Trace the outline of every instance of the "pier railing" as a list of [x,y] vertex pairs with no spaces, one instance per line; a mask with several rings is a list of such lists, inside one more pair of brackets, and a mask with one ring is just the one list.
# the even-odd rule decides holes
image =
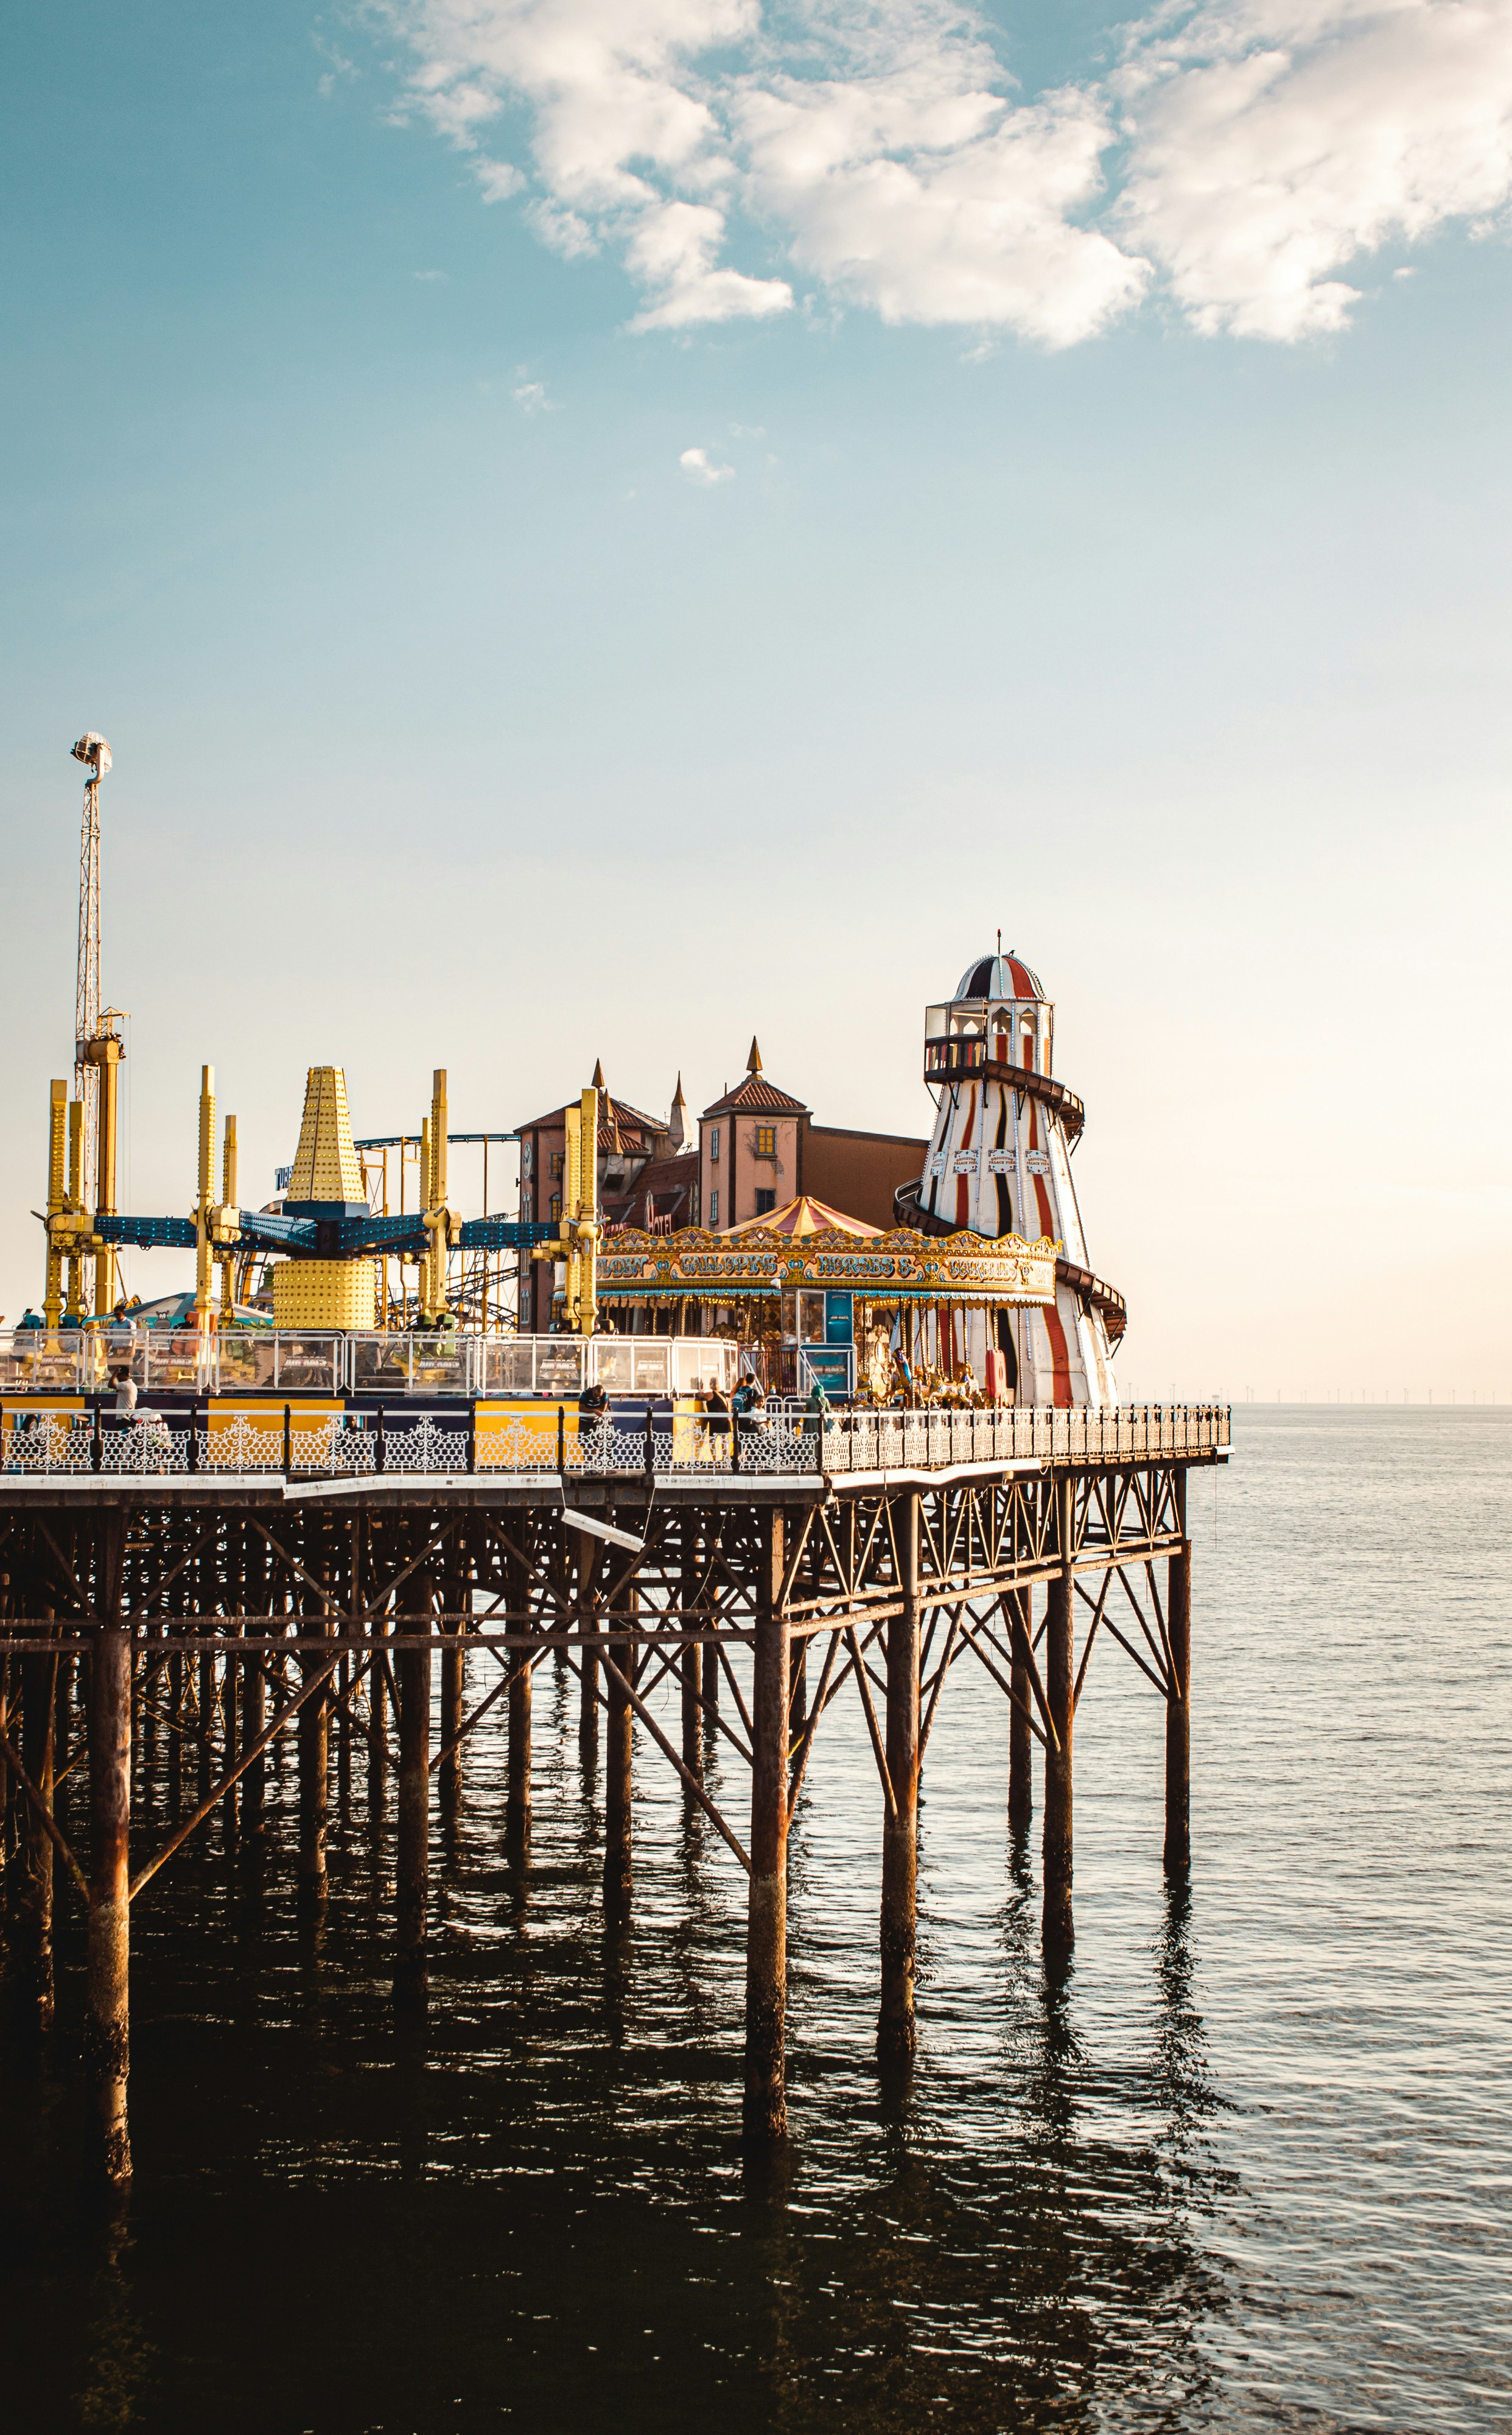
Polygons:
[[739,1348],[730,1338],[699,1337],[473,1335],[459,1332],[346,1333],[241,1328],[202,1336],[187,1328],[38,1328],[0,1332],[0,1391],[66,1393],[101,1392],[129,1372],[140,1391],[198,1395],[267,1393],[475,1399],[512,1396],[576,1396],[585,1385],[601,1384],[609,1393],[684,1394],[717,1382],[728,1391],[735,1384]]
[[316,1411],[274,1405],[253,1411],[92,1413],[7,1412],[0,1450],[7,1476],[283,1475],[285,1478],[514,1475],[850,1475],[1015,1463],[1089,1465],[1210,1456],[1229,1444],[1228,1406],[1125,1406],[1103,1410],[1030,1407],[814,1411],[806,1407],[771,1408],[759,1418],[677,1414],[670,1428],[657,1426],[650,1413],[629,1426],[610,1413],[581,1425],[576,1405],[541,1403],[529,1410],[493,1410],[475,1403],[453,1411]]

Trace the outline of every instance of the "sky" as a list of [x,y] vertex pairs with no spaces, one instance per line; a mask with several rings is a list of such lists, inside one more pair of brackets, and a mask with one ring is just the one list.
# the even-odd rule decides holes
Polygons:
[[[1093,1264],[1129,1301],[1120,1384],[1130,1396],[1512,1398],[1508,1034],[1512,0],[1225,0],[1151,9],[900,0],[410,0],[322,9],[78,3],[14,21],[0,113],[0,817],[9,1022],[0,1075],[0,1312],[40,1299],[48,1080],[70,1072],[82,731],[104,733],[104,995],[129,1012],[124,1202],[152,1215],[191,1206],[199,1064],[239,1121],[243,1199],[262,1200],[294,1147],[307,1065],[343,1063],[358,1135],[415,1128],[445,1064],[455,1130],[507,1129],[575,1093],[600,1056],[615,1095],[664,1111],[679,1071],[695,1110],[739,1076],[754,1031],[770,1075],[828,1122],[923,1133],[922,1012],[1003,930],[1057,1002],[1057,1072],[1088,1104],[1074,1171]],[[137,1254],[129,1282],[146,1294],[183,1282],[173,1255]]]

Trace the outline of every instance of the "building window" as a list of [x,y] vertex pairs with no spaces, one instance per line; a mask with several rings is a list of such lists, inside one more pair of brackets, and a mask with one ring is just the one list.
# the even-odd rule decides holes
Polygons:
[[771,1213],[776,1207],[776,1189],[758,1187],[755,1192],[755,1214],[759,1217]]
[[560,1195],[552,1196],[550,1203],[550,1217],[552,1220],[559,1222],[562,1212],[562,1203]]
[[719,1225],[719,1189],[713,1188],[710,1196],[710,1225],[712,1229],[717,1229]]
[[776,1158],[776,1126],[759,1125],[756,1130],[755,1154],[760,1157]]
[[550,1175],[553,1180],[561,1179],[564,1169],[564,1152],[553,1152],[550,1156]]
[[720,1128],[716,1126],[712,1129],[710,1138],[710,1154],[712,1162],[718,1164],[720,1156]]

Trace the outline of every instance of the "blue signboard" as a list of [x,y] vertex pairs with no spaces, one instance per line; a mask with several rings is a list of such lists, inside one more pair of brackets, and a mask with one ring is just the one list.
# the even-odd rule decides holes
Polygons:
[[804,1374],[800,1383],[802,1391],[808,1392],[814,1385],[818,1385],[829,1399],[841,1400],[850,1394],[850,1349],[804,1348],[802,1356]]
[[852,1316],[853,1296],[850,1291],[826,1291],[825,1340],[828,1345],[850,1345],[853,1338]]

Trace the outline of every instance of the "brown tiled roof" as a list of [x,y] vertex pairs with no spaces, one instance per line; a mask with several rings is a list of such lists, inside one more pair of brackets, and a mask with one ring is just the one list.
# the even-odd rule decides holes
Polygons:
[[728,1112],[749,1112],[805,1114],[809,1113],[806,1104],[773,1085],[760,1073],[748,1073],[735,1089],[726,1094],[702,1112],[705,1118]]
[[[627,1136],[639,1133],[648,1147],[654,1137],[666,1135],[667,1126],[664,1120],[652,1116],[625,1102],[610,1097],[599,1128],[598,1148],[603,1150],[628,1145]],[[561,1130],[568,1105],[577,1107],[578,1101],[574,1101],[522,1123],[514,1129],[522,1134],[537,1129]],[[620,1138],[616,1143],[613,1131],[617,1125]]]

